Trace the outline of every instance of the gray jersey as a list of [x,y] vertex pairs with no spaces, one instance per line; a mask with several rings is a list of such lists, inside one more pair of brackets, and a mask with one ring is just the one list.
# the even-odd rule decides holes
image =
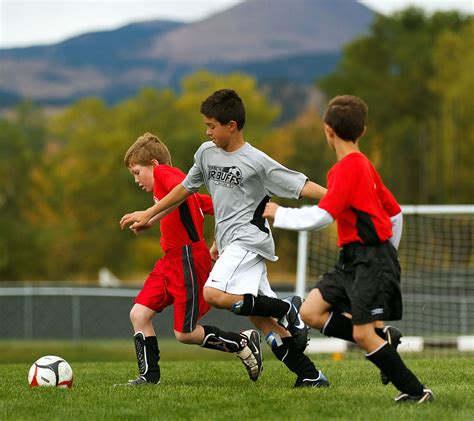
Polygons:
[[185,189],[191,192],[196,192],[204,183],[212,197],[215,214],[215,237],[217,246],[220,253],[231,243],[235,243],[246,249],[259,254],[269,260],[276,260],[274,243],[268,221],[261,216],[269,198],[273,195],[286,198],[298,198],[307,178],[304,174],[287,169],[264,153],[247,143],[235,152],[226,152],[210,141],[202,144],[194,156],[194,164],[182,184]]

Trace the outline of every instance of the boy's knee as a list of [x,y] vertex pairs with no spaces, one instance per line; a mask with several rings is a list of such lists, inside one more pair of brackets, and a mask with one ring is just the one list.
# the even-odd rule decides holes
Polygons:
[[176,340],[184,344],[189,344],[193,343],[191,340],[191,335],[192,334],[188,333],[179,332],[175,330],[174,332]]
[[140,318],[139,311],[134,307],[133,306],[130,312],[130,319],[132,323],[133,324],[137,322]]
[[304,323],[311,327],[312,328],[321,329],[323,325],[322,320],[322,316],[313,310],[311,310],[308,306],[304,306],[304,302],[299,312],[300,316]]
[[353,337],[355,342],[363,348],[365,348],[365,343],[367,342],[368,338],[367,332],[365,329],[361,329],[354,325],[353,330]]
[[203,291],[203,295],[204,299],[209,305],[213,305],[214,298],[213,289],[208,287],[204,287]]
[[226,294],[221,291],[211,287],[205,287],[203,293],[204,299],[207,303],[213,307],[218,308],[224,309],[227,308],[225,300],[225,295]]
[[132,325],[136,326],[147,322],[150,320],[149,316],[139,307],[133,306],[130,312],[130,318]]

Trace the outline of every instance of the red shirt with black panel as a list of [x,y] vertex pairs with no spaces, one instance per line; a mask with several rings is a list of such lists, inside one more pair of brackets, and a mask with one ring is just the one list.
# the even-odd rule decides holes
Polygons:
[[[169,306],[174,304],[174,330],[185,333],[192,332],[196,327],[197,321],[209,311],[210,307],[205,301],[203,295],[204,285],[212,268],[212,263],[209,251],[203,237],[204,214],[214,215],[211,197],[202,195],[196,193],[187,198],[179,207],[159,221],[161,233],[160,244],[166,255],[157,261],[134,302],[158,312]],[[158,201],[167,195],[173,188],[184,180],[185,174],[175,167],[160,164],[154,168],[154,200]]]
[[333,166],[328,173],[327,180],[327,193],[317,205],[326,211],[337,221],[338,233],[338,246],[343,246],[350,243],[357,242],[367,245],[374,245],[382,243],[392,236],[392,224],[389,218],[401,212],[401,208],[392,194],[383,183],[381,178],[368,158],[360,152],[354,152],[347,155]]
[[[180,248],[188,244],[198,242],[203,240],[203,234],[204,214],[214,215],[212,201],[209,196],[196,193],[191,196],[176,209],[159,221],[161,233],[160,244],[163,250],[166,252],[172,249]],[[168,194],[174,187],[182,182],[186,176],[184,173],[177,168],[162,164],[154,167],[154,200],[157,202]]]

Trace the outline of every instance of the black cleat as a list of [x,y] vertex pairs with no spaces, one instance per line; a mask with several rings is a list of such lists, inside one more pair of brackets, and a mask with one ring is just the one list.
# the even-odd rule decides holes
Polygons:
[[247,338],[247,344],[242,350],[237,352],[236,355],[241,359],[247,370],[249,377],[252,381],[257,381],[263,369],[263,360],[260,343],[260,333],[256,330],[247,330],[240,333]]
[[[393,326],[389,325],[388,325],[383,328],[383,333],[384,331],[386,341],[396,350],[399,345],[401,342],[402,332],[397,328]],[[388,377],[381,371],[380,373],[381,375],[381,380],[382,384],[386,385],[391,382],[390,381]]]
[[132,386],[134,387],[139,386],[156,385],[160,384],[160,380],[158,379],[155,381],[147,380],[144,376],[140,376],[135,379],[131,380],[130,379],[127,383],[121,384],[117,384],[114,386]]
[[327,379],[324,374],[320,371],[318,373],[318,377],[313,379],[309,378],[297,378],[294,388],[304,388],[308,387],[313,388],[320,388],[329,387],[330,385],[329,381]]
[[309,329],[307,325],[303,322],[299,314],[299,310],[302,304],[302,299],[298,296],[293,296],[287,298],[283,300],[290,304],[290,308],[287,313],[278,321],[279,324],[290,332],[295,341],[295,348],[300,351],[304,351],[306,349],[308,342],[308,335]]
[[424,387],[423,389],[423,393],[420,395],[410,395],[406,393],[401,393],[396,397],[394,399],[396,403],[415,403],[419,404],[432,401],[434,400],[434,396],[432,391],[429,389]]

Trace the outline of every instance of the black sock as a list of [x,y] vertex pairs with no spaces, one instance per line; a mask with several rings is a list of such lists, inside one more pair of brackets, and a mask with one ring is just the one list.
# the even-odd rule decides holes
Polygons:
[[383,330],[383,328],[375,328],[375,332],[378,336],[384,340],[386,340],[386,336]]
[[348,318],[344,316],[339,312],[333,311],[330,315],[329,319],[321,330],[321,332],[326,336],[334,337],[342,339],[347,341],[354,342],[353,335],[353,328],[352,321]]
[[423,392],[423,386],[412,372],[408,369],[395,349],[386,342],[382,347],[366,356],[369,360],[379,368],[390,380],[397,389],[410,395],[421,395]]
[[237,352],[243,349],[247,344],[247,338],[243,335],[237,333],[224,331],[214,326],[203,326],[205,335],[203,342],[200,346],[205,348],[217,350],[227,352]]
[[319,373],[311,359],[301,351],[296,350],[294,344],[294,340],[291,336],[286,338],[282,338],[282,345],[278,346],[272,346],[272,351],[276,357],[278,359],[284,363],[288,368],[300,378],[312,378],[316,379],[319,375]]
[[160,368],[158,363],[160,359],[160,352],[156,336],[149,336],[145,338],[144,334],[141,332],[137,332],[134,336],[134,340],[137,358],[139,373],[142,376],[149,382],[156,383],[160,380]]
[[274,317],[279,319],[287,313],[290,308],[290,304],[285,301],[276,298],[260,295],[256,297],[250,294],[244,294],[244,300],[238,302],[233,305],[231,311],[239,315],[248,316]]

